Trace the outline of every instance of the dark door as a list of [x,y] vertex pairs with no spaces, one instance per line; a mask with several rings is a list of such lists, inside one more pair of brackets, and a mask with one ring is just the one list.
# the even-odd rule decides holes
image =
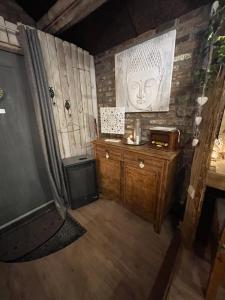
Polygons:
[[41,145],[38,133],[33,104],[30,93],[25,69],[23,56],[3,51],[0,50],[0,87],[4,92],[4,96],[0,100],[0,226],[21,216],[51,200],[51,194],[43,157]]

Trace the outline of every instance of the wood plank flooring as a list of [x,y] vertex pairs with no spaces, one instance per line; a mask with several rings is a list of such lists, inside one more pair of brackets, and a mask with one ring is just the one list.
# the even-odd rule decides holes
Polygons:
[[165,222],[160,236],[155,233],[151,224],[141,219],[114,202],[103,200],[99,200],[91,204],[70,213],[89,231],[82,238],[60,251],[42,259],[26,263],[8,264],[0,263],[0,300],[7,300],[121,300],[142,300],[147,299],[171,239],[172,235],[169,224]]
[[[205,261],[199,258],[189,251],[184,249],[183,248],[181,256],[181,260],[178,266],[176,274],[173,280],[167,300],[204,300],[204,295],[207,284],[210,269],[210,265]],[[218,294],[215,300],[225,300],[225,289],[223,288],[218,289]]]

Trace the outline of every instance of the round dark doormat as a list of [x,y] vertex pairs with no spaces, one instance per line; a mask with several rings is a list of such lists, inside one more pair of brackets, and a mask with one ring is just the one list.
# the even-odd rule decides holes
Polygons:
[[65,221],[61,228],[56,232],[56,234],[43,244],[28,254],[18,259],[9,262],[25,262],[41,258],[51,254],[60,250],[72,243],[76,240],[80,238],[86,231],[86,229],[79,224],[71,215],[67,213]]

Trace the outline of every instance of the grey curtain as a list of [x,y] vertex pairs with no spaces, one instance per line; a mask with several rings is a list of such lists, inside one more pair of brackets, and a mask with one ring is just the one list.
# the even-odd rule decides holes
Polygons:
[[57,135],[52,108],[52,101],[49,94],[49,88],[40,43],[38,37],[37,30],[19,23],[18,28],[19,32],[18,37],[24,53],[26,67],[34,105],[37,122],[43,150],[50,183],[53,195],[57,205],[65,215],[65,207],[68,207],[68,198],[65,185],[63,173],[63,168],[60,153]]

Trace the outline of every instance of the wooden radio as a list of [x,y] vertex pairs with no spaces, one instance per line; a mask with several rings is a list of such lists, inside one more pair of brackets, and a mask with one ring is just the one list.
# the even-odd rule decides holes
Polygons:
[[179,148],[180,136],[180,132],[179,130],[175,128],[163,127],[153,127],[151,128],[150,129],[150,140],[149,145],[154,148],[165,149],[163,150],[173,151],[177,150]]

